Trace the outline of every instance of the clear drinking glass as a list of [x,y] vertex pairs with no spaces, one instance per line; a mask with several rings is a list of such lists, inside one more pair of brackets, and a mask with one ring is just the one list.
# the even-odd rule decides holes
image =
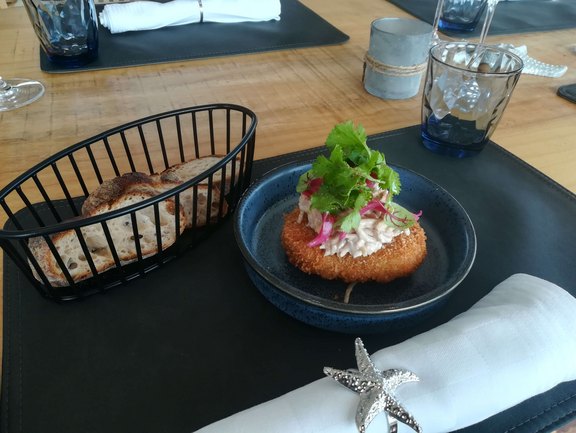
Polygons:
[[3,80],[0,76],[0,111],[9,111],[29,104],[37,100],[43,95],[45,90],[43,85],[37,81],[25,79],[15,78]]
[[521,58],[507,50],[493,46],[482,46],[465,42],[440,42],[431,49],[426,79],[423,94],[421,132],[424,146],[435,152],[460,157],[476,155],[483,149],[500,120],[520,76],[523,66]]
[[95,59],[98,52],[98,24],[94,0],[23,0],[32,25],[44,51],[50,61],[64,67],[76,67],[81,66]]

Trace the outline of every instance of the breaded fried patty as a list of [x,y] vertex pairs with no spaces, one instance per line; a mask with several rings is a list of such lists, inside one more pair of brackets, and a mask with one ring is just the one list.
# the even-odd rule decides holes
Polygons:
[[417,222],[410,229],[410,235],[402,234],[395,237],[393,241],[371,255],[354,258],[348,254],[342,257],[335,255],[325,256],[324,251],[318,247],[311,247],[307,245],[316,235],[315,231],[304,223],[298,223],[299,208],[286,215],[281,238],[282,244],[290,262],[305,273],[315,274],[327,279],[339,279],[349,283],[373,281],[385,283],[397,278],[407,276],[414,272],[422,263],[427,253],[425,232]]

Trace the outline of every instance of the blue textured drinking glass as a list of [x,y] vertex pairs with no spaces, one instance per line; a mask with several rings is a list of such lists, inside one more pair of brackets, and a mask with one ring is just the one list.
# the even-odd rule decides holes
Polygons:
[[23,0],[35,32],[47,57],[50,61],[63,67],[68,67],[72,68],[82,66],[94,60],[98,53],[98,24],[94,0]]
[[481,152],[496,128],[510,99],[523,67],[522,59],[508,50],[496,47],[460,42],[441,42],[430,49],[428,68],[423,92],[421,133],[424,146],[437,153],[459,157],[473,156]]
[[438,24],[439,29],[456,32],[470,32],[474,31],[486,7],[487,0],[444,0],[444,3]]

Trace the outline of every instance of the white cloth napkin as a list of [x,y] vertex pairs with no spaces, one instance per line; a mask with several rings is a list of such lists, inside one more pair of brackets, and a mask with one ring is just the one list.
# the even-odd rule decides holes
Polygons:
[[[383,349],[371,355],[376,367],[382,370],[393,368],[405,368],[417,374],[421,381],[401,385],[396,391],[397,398],[414,417],[426,433],[444,433],[474,424],[547,390],[562,382],[576,379],[576,298],[552,283],[526,274],[516,274],[502,282],[470,309],[441,326],[391,347]],[[358,395],[329,378],[324,378],[277,398],[202,428],[200,433],[356,433],[355,414],[359,399]],[[369,426],[368,433],[385,431],[386,417],[381,413]],[[408,433],[411,429],[399,423],[399,432]],[[328,365],[338,369],[356,368],[356,366]],[[369,354],[374,350],[367,346]],[[350,352],[355,351],[351,343]]]
[[107,4],[99,14],[100,24],[108,29],[113,33],[141,30],[149,30],[192,23],[205,22],[231,23],[238,22],[251,22],[275,20],[280,20],[281,6],[280,0],[174,0],[167,3],[160,3],[152,1],[136,1],[128,3]]

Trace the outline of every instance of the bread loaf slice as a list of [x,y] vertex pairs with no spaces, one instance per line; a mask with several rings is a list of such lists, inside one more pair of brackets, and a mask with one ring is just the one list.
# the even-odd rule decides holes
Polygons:
[[[160,182],[168,187],[172,187],[190,180],[201,174],[212,167],[222,159],[223,156],[213,155],[195,159],[179,164],[172,166],[159,174],[159,178]],[[187,189],[180,194],[180,203],[185,211],[187,223],[187,228],[204,226],[207,222],[207,206],[209,199],[209,189],[207,183],[201,183],[197,187],[191,187]],[[228,208],[226,201],[221,199],[222,194],[222,177],[220,172],[217,172],[213,179],[210,197],[210,222],[215,222],[218,216],[221,206],[223,215],[227,214]],[[224,193],[229,192],[232,179],[232,165],[228,163],[224,183]],[[236,159],[233,163],[236,165],[234,175],[237,180],[239,175],[240,160]],[[198,199],[194,200],[195,188]],[[196,212],[194,212],[194,204],[196,201]]]
[[[177,240],[176,225],[177,220],[180,234],[186,226],[185,212],[181,208],[176,218],[174,199],[168,199],[158,203],[158,218],[156,218],[153,204],[135,212],[137,233],[134,229],[130,214],[110,219],[106,223],[114,245],[108,244],[102,224],[93,224],[80,229],[96,268],[99,273],[116,266],[111,247],[115,250],[121,265],[135,261],[138,257],[137,248],[139,244],[142,257],[148,257],[171,246]],[[85,217],[95,216],[131,205],[155,197],[163,189],[146,175],[139,173],[130,173],[105,182],[92,194],[86,200],[82,209]],[[74,229],[52,235],[51,240],[75,282],[91,277],[92,273],[77,235]],[[44,238],[34,238],[29,241],[29,246],[44,273],[54,286],[65,286],[69,284]],[[160,249],[157,239],[157,226],[160,232]],[[136,240],[136,233],[138,237],[138,245]]]
[[[214,186],[210,189],[205,183],[190,187],[179,193],[179,199],[180,207],[184,212],[186,228],[199,227],[207,226],[208,216],[208,201],[211,201],[209,222],[213,223],[217,221],[220,209],[222,206],[222,216],[227,213],[228,207],[225,200],[221,200],[221,193],[218,187]],[[163,182],[163,186],[167,189],[171,189],[183,182]]]
[[82,206],[82,216],[91,216],[112,210],[115,202],[119,199],[136,191],[148,191],[156,194],[164,190],[159,179],[155,176],[151,176],[144,173],[136,172],[126,174],[105,181],[101,184],[87,197]]
[[[93,276],[75,231],[73,230],[67,230],[51,236],[50,238],[54,245],[66,268],[74,281],[80,281]],[[46,241],[41,237],[30,238],[28,245],[42,271],[52,286],[61,287],[69,285],[55,257],[52,253]],[[104,248],[93,250],[90,255],[98,273],[103,272],[114,266],[114,261],[111,255]],[[32,265],[31,266],[34,275],[40,282],[42,280]]]
[[[190,180],[208,170],[222,160],[223,156],[219,155],[212,155],[191,160],[178,164],[172,166],[160,173],[160,178],[162,182],[184,182]],[[240,158],[235,159],[226,165],[226,170],[224,182],[224,187],[222,183],[221,171],[217,171],[213,178],[213,185],[222,190],[223,188],[225,193],[229,192],[231,186],[233,165],[234,165],[234,179],[236,182],[239,177],[240,163]]]
[[[158,252],[156,226],[160,227],[161,245],[162,249],[166,249],[175,242],[177,237],[176,228],[175,204],[173,199],[168,199],[158,203],[158,221],[156,218],[153,205],[144,208],[135,212],[137,233],[143,257]],[[130,214],[114,218],[106,222],[120,260],[125,261],[131,261],[137,258],[137,254],[135,238],[136,234]],[[102,207],[94,210],[85,216],[94,216],[125,207],[156,196],[156,192],[143,190],[141,191],[132,191],[125,195],[121,196],[110,205],[109,209]],[[101,225],[92,225],[87,227],[87,243],[93,249],[108,247]],[[178,225],[180,234],[184,229],[186,223],[184,211],[180,209]]]
[[[158,222],[152,205],[135,212],[139,245],[142,257],[148,257],[159,252],[157,237],[157,227],[159,227],[162,251],[175,242],[178,236],[176,229],[178,224],[180,234],[185,228],[205,226],[208,222],[215,222],[219,215],[226,215],[228,208],[220,189],[224,187],[225,191],[229,191],[232,179],[232,164],[228,164],[224,184],[218,171],[213,180],[211,189],[206,183],[192,186],[179,193],[179,214],[176,218],[176,205],[173,197],[158,203]],[[203,173],[221,160],[222,156],[214,155],[188,161],[171,167],[159,174],[129,173],[105,181],[87,197],[82,206],[82,217],[90,217],[99,215],[137,203],[169,190]],[[109,245],[101,224],[93,224],[80,229],[98,274],[117,266],[112,253],[113,247],[122,266],[138,259],[137,244],[130,214],[107,220],[106,224],[112,239],[113,245]],[[51,240],[74,281],[78,282],[91,277],[92,273],[75,230],[68,230],[51,236]],[[53,286],[68,286],[68,281],[43,237],[30,239],[29,246],[43,272]],[[235,180],[239,175],[239,160],[235,160]],[[32,270],[39,280],[37,273]]]
[[[123,208],[151,198],[166,190],[165,186],[158,182],[156,178],[142,173],[128,173],[104,182],[86,199],[82,207],[82,216],[89,217],[103,214],[114,210]],[[162,250],[174,243],[177,237],[176,228],[178,224],[179,234],[184,230],[186,223],[185,214],[181,207],[177,219],[174,198],[168,198],[158,204],[158,221],[156,218],[153,205],[144,208],[135,213],[138,234],[142,254],[146,256],[158,252],[158,245],[156,239],[156,226],[160,226]],[[114,218],[107,222],[110,232],[120,259],[124,261],[130,261],[136,259],[135,232],[130,214]],[[97,226],[89,232],[89,238],[92,246],[99,249],[107,245],[102,244],[104,234],[102,228]]]

